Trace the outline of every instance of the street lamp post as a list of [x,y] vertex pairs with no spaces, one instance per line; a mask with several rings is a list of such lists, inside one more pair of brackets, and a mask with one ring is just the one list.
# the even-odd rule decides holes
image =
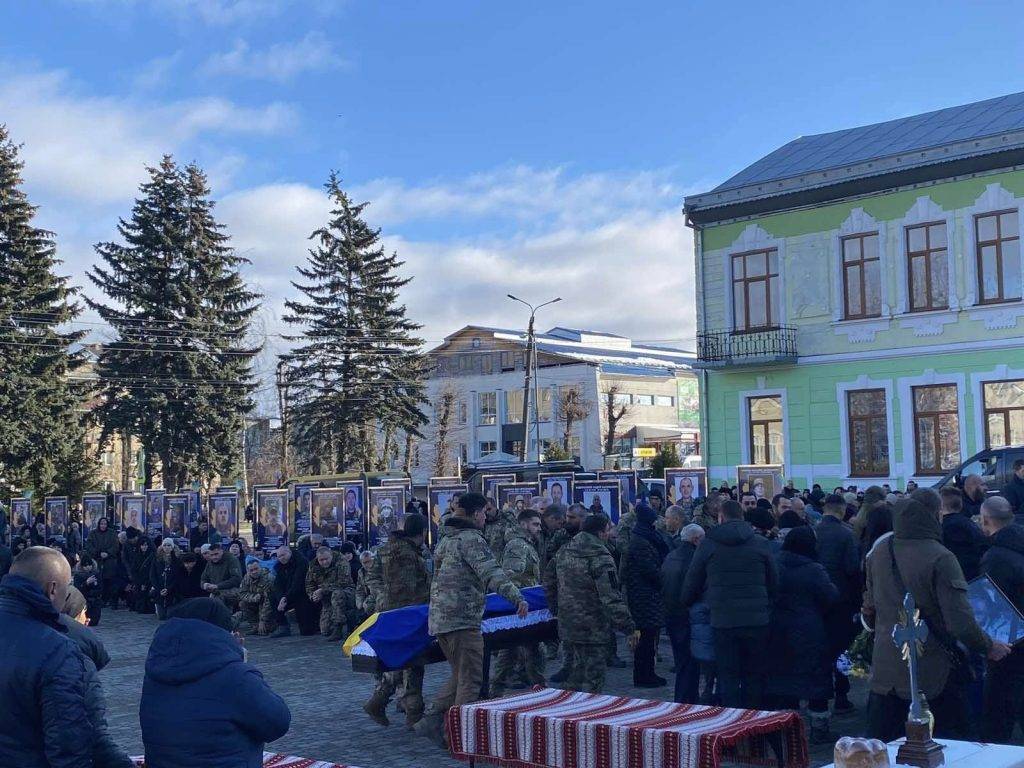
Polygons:
[[531,375],[534,385],[536,402],[534,406],[535,417],[534,422],[536,437],[536,453],[537,463],[540,464],[539,404],[539,388],[537,372],[537,358],[534,327],[536,311],[544,307],[562,300],[558,297],[535,306],[511,294],[507,294],[508,298],[524,305],[530,309],[530,313],[527,331],[528,341],[525,369],[524,398],[522,413],[523,439],[520,447],[519,460],[525,464],[528,452],[529,422],[529,415],[531,392]]

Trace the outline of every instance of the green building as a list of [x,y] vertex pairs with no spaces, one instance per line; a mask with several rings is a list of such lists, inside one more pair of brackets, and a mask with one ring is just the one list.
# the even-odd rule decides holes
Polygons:
[[983,448],[1024,443],[1024,257],[1019,241],[1024,190],[1024,93],[878,124],[796,139],[761,159],[710,192],[686,198],[684,212],[695,233],[699,378],[702,414],[702,451],[711,481],[735,480],[735,465],[780,463],[799,487],[882,483],[902,488],[909,479],[928,485]]

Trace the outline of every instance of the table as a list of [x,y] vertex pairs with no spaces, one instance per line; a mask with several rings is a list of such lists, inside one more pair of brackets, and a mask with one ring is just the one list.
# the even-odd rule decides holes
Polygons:
[[[263,753],[263,762],[264,768],[357,768],[353,766],[346,766],[326,761],[319,761],[310,759],[267,752]],[[144,768],[144,757],[132,757],[133,762],[138,766]]]
[[765,712],[702,706],[538,687],[528,692],[451,708],[445,719],[451,754],[461,760],[519,768],[718,768],[723,760],[755,766],[785,765],[791,768],[807,768],[809,759],[803,721],[796,712]]
[[[988,744],[941,739],[934,740],[944,746],[945,767],[958,768],[1021,768],[1024,764],[1024,748],[1010,745]],[[905,739],[899,739],[887,744],[890,760],[894,766],[899,765],[895,763],[897,751]],[[826,768],[834,768],[833,764]]]

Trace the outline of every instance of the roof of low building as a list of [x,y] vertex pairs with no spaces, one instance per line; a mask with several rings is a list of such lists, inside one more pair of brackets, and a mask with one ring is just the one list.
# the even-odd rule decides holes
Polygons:
[[1024,93],[1018,93],[863,126],[797,138],[755,162],[709,192],[688,197],[684,208],[691,215],[704,210],[731,206],[828,187],[844,186],[855,193],[865,193],[873,187],[866,180],[875,179],[875,186],[894,186],[902,178],[912,182],[937,178],[944,172],[941,167],[953,166],[966,172],[1019,162],[1024,153]]

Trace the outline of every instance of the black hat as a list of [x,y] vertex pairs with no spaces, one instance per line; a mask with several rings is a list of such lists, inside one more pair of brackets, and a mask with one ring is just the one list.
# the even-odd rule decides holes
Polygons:
[[185,600],[168,612],[168,618],[196,619],[215,625],[228,632],[232,631],[233,626],[231,613],[224,603],[219,600],[208,597],[199,597]]
[[846,506],[846,501],[842,495],[836,494],[834,493],[829,495],[825,499],[825,504],[832,504]]

